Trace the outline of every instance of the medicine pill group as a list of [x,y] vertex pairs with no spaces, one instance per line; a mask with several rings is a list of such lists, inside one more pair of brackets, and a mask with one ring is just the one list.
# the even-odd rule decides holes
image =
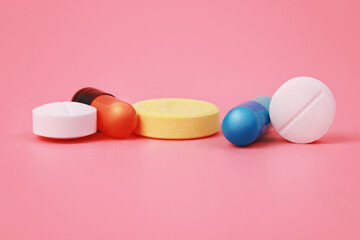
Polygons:
[[[199,100],[185,99],[154,99],[137,102],[133,105],[118,99],[110,94],[94,88],[83,88],[75,93],[71,102],[58,102],[46,104],[33,109],[33,132],[37,135],[50,138],[69,139],[82,137],[93,134],[98,130],[110,136],[117,138],[124,138],[133,133],[146,137],[162,139],[190,139],[206,137],[217,133],[219,129],[219,108],[211,103]],[[265,96],[260,96],[236,106],[227,113],[222,123],[222,130],[226,139],[233,144],[239,146],[245,146],[250,144],[267,132],[272,126],[283,137],[289,141],[297,143],[308,143],[318,140],[327,132],[334,118],[336,109],[334,97],[329,88],[323,83],[313,78],[307,77],[297,77],[285,82],[275,93],[272,98]]]

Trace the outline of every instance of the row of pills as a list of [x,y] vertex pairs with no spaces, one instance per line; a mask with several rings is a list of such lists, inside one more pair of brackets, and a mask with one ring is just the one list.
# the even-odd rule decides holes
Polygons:
[[[134,133],[147,137],[163,139],[191,139],[209,136],[219,131],[219,108],[213,104],[204,101],[187,99],[157,99],[142,101],[132,105],[116,98],[112,95],[94,88],[84,88],[75,93],[71,102],[59,102],[47,104],[33,109],[33,132],[38,135],[51,138],[67,139],[83,137],[94,133],[98,130],[113,137],[122,138]],[[292,142],[303,143],[313,142],[325,134],[332,123],[335,113],[335,102],[331,91],[321,82],[313,78],[305,77],[299,77],[290,80],[283,84],[275,93],[272,99],[266,96],[260,96],[237,106],[228,112],[222,123],[223,135],[232,143],[239,146],[245,146],[253,142],[267,131],[272,125],[283,137]]]

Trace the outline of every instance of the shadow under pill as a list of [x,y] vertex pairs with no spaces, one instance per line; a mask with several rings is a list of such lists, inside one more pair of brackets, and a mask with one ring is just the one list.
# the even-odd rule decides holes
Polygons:
[[61,144],[78,144],[94,142],[107,141],[121,141],[121,140],[125,141],[129,141],[138,140],[142,138],[138,136],[133,134],[128,137],[124,138],[114,138],[103,133],[99,132],[97,132],[97,133],[79,138],[71,139],[56,139],[48,138],[40,136],[35,136],[41,141],[50,143]]

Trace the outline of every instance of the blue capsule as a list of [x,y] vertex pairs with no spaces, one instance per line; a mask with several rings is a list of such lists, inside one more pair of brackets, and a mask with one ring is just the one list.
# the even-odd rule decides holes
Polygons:
[[270,127],[269,107],[271,98],[266,96],[260,96],[248,101],[243,103],[230,110],[225,117],[222,123],[222,130],[224,135],[228,141],[235,145],[240,146],[244,146],[248,145],[253,142],[266,132]]

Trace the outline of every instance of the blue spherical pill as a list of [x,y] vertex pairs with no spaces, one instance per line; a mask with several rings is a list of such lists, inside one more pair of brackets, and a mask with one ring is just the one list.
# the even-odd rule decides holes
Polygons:
[[240,146],[245,146],[253,142],[257,139],[268,130],[270,126],[269,107],[271,98],[266,96],[260,96],[241,104],[230,110],[225,117],[222,123],[222,130],[224,135],[228,141],[235,145]]

